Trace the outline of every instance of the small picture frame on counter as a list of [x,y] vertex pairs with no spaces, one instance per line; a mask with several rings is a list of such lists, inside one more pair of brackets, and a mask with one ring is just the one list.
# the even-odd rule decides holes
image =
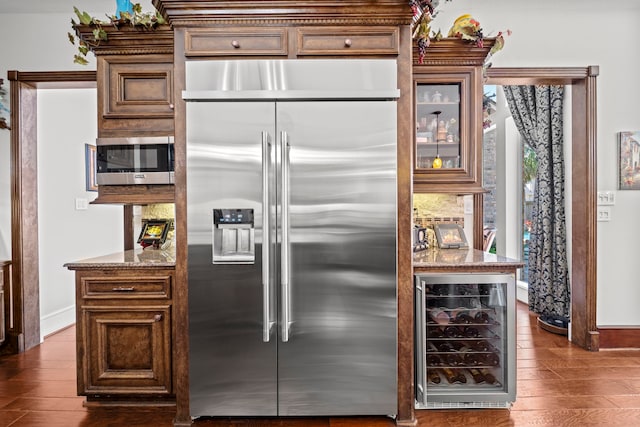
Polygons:
[[427,229],[423,227],[417,227],[417,226],[413,228],[413,234],[412,238],[413,246],[413,251],[416,252],[427,250],[429,246],[428,241],[427,233]]
[[439,249],[440,248],[467,248],[468,245],[464,230],[459,224],[435,224],[434,229]]
[[141,232],[137,241],[140,244],[144,247],[149,246],[160,247],[166,240],[171,224],[171,220],[161,219],[163,220],[146,220],[143,225]]

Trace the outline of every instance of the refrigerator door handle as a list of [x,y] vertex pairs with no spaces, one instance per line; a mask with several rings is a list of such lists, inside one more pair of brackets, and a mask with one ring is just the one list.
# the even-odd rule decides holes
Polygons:
[[281,221],[282,225],[281,258],[281,283],[282,305],[282,342],[288,342],[290,335],[291,316],[290,267],[289,259],[290,255],[289,226],[289,170],[290,166],[288,133],[282,131],[280,137],[281,142],[280,146],[281,150],[281,171],[282,217]]
[[271,301],[270,297],[271,293],[270,274],[270,247],[271,237],[270,228],[271,200],[269,188],[269,180],[271,161],[271,148],[270,137],[267,132],[262,132],[262,230],[262,274],[263,296],[263,342],[270,342],[271,330],[275,322],[271,320]]
[[425,283],[417,276],[415,282],[415,299],[415,317],[416,326],[415,330],[416,338],[416,391],[416,400],[421,404],[426,405],[427,388],[426,379],[427,378],[426,371],[427,367],[426,362],[426,312],[426,308],[424,291]]

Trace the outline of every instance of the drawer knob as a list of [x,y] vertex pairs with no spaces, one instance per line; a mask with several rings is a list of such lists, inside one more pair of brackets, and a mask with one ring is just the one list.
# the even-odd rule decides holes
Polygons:
[[156,314],[154,317],[154,321],[157,322],[162,321],[163,317],[162,314]]
[[240,44],[238,40],[233,40],[231,43],[232,46],[237,49],[238,48],[240,48]]
[[352,40],[348,38],[346,38],[344,44],[346,48],[347,46],[347,48],[352,46]]

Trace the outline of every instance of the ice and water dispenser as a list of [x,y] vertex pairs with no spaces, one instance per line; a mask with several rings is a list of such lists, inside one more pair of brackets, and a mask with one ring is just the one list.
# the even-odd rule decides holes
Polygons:
[[254,209],[213,209],[213,227],[212,231],[213,257],[212,262],[215,264],[253,264],[255,260],[254,219]]

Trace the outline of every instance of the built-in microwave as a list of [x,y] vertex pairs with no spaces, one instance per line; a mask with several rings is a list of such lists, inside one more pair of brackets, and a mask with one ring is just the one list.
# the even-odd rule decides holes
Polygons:
[[96,160],[97,185],[161,184],[174,184],[174,139],[171,135],[162,137],[110,138],[97,138],[96,143]]

